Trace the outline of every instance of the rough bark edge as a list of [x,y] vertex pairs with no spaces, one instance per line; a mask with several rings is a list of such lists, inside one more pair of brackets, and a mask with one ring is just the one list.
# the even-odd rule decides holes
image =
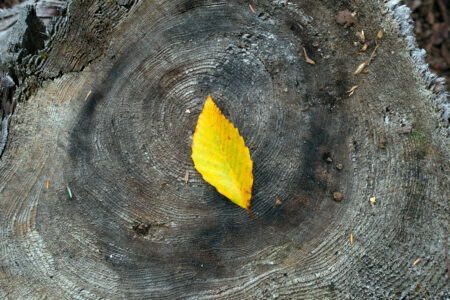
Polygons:
[[[27,55],[20,63],[15,55],[8,54],[9,61],[0,60],[0,66],[3,64],[7,74],[12,77],[16,85],[16,93],[13,97],[19,102],[26,101],[47,80],[53,80],[60,77],[64,74],[72,72],[80,72],[93,61],[104,55],[103,51],[112,31],[139,1],[135,0],[123,0],[115,4],[110,1],[93,1],[89,2],[69,0],[65,1],[52,1],[46,0],[34,3],[30,0],[8,10],[17,9],[12,13],[16,19],[12,28],[22,18],[16,16],[31,8],[36,12],[45,10],[47,5],[59,10],[58,15],[51,15],[52,19],[45,24],[45,30],[44,47],[40,49],[36,53]],[[85,54],[76,67],[69,66],[70,62],[64,53],[51,53],[54,49],[59,47],[61,43],[72,45],[80,40],[85,41],[84,47],[95,45],[100,50],[95,56],[87,49],[81,50]],[[79,19],[84,14],[88,14],[85,18],[92,18],[90,29],[95,28],[98,32],[94,32],[95,37],[102,36],[101,40],[86,41],[86,34],[77,27],[75,20]],[[51,56],[68,67],[63,68],[46,58]],[[88,9],[92,7],[103,9],[102,15],[93,17],[97,13]],[[49,15],[42,13],[33,17],[38,20],[49,19]],[[67,40],[67,36],[80,36],[78,39]],[[10,27],[4,40],[8,41],[11,32]],[[107,19],[112,26],[109,27],[101,22]],[[85,6],[78,10],[77,6]],[[6,57],[6,52],[1,54]]]
[[[5,27],[3,33],[0,29],[0,42],[10,44],[10,38],[18,28],[21,32],[15,36],[15,40],[21,41],[32,26],[25,22],[28,17],[33,22],[43,23],[43,18],[47,20],[46,24],[42,24],[44,29],[43,35],[39,40],[44,44],[34,53],[26,53],[25,57],[20,57],[20,51],[25,48],[21,46],[13,53],[8,53],[8,47],[0,47],[0,95],[2,99],[6,87],[3,83],[7,79],[12,79],[13,86],[8,89],[12,110],[7,121],[3,122],[5,114],[0,114],[0,130],[1,134],[0,151],[0,159],[6,146],[8,131],[8,124],[16,103],[25,102],[47,81],[57,79],[66,73],[83,71],[83,69],[93,61],[104,55],[104,48],[113,29],[102,23],[103,19],[108,19],[116,27],[136,3],[140,2],[136,0],[127,0],[119,1],[115,7],[106,11],[102,17],[96,18],[91,26],[101,28],[103,39],[97,43],[101,49],[97,55],[89,56],[90,52],[84,48],[85,55],[79,64],[78,68],[61,68],[47,61],[47,56],[61,41],[66,42],[66,36],[72,34],[76,36],[79,28],[72,23],[81,14],[86,12],[82,10],[78,10],[73,14],[69,12],[72,5],[98,6],[111,4],[111,2],[92,1],[86,4],[82,1],[69,0],[65,1],[57,1],[46,0],[37,2],[29,0],[8,9],[0,9],[0,18],[7,16],[13,19],[10,25]],[[54,55],[68,66],[69,62],[62,52]],[[88,46],[97,41],[93,38],[94,42],[87,42]],[[5,111],[0,102],[0,110]],[[84,40],[84,36],[78,39]],[[73,45],[77,41],[71,41]],[[37,14],[38,9],[41,13]]]
[[438,109],[438,116],[439,120],[444,122],[443,126],[447,129],[447,133],[450,133],[450,107],[449,94],[445,86],[445,79],[437,76],[437,75],[431,72],[428,64],[425,59],[427,54],[426,51],[418,46],[414,32],[414,22],[411,17],[411,11],[408,6],[401,3],[401,0],[388,0],[385,4],[389,14],[399,27],[400,31],[404,36],[411,56],[415,62],[416,69],[422,76],[426,84],[426,88],[430,89],[433,92],[431,97],[436,104]]

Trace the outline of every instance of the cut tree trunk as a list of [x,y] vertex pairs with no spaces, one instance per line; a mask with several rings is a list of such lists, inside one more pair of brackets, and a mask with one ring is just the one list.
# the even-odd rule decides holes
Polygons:
[[[447,99],[440,81],[430,76],[408,32],[408,20],[397,1],[352,0],[254,1],[151,1],[74,1],[61,9],[44,36],[32,31],[36,18],[30,10],[21,17],[24,38],[3,52],[4,62],[4,117],[9,119],[9,134],[0,164],[0,299],[147,299],[204,298],[245,299],[265,298],[296,299],[444,298],[449,296],[448,267],[449,159]],[[251,204],[254,219],[207,184],[193,166],[190,147],[197,120],[208,93],[239,130],[249,148],[255,170]],[[354,76],[355,69],[366,61],[365,71]]]

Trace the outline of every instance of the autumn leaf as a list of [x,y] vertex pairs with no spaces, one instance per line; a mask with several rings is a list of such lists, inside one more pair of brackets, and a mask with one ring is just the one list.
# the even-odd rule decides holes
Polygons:
[[214,186],[218,192],[225,196],[234,203],[243,208],[253,217],[249,209],[253,182],[252,165],[249,150],[245,145],[243,138],[239,135],[239,131],[234,126],[221,112],[215,104],[210,96],[208,96],[198,120],[192,143],[192,157],[195,167],[207,182]]

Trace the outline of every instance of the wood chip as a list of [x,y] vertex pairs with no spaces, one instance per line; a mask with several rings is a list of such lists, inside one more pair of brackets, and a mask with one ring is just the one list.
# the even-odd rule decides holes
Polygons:
[[282,204],[281,200],[277,199],[276,199],[275,203],[275,207],[276,205],[277,207],[281,205]]
[[92,90],[89,90],[84,100],[86,101],[88,99],[92,92]]
[[313,60],[308,57],[305,47],[302,46],[306,62],[310,64],[314,65],[315,63]]
[[184,178],[185,185],[186,183],[187,185],[189,178],[189,171],[186,171]]
[[380,39],[383,37],[383,30],[379,30],[377,34],[377,38]]
[[256,12],[251,4],[249,4],[249,7],[253,14],[256,14]]
[[47,180],[46,183],[46,188],[48,191],[49,187],[49,180]]
[[327,152],[323,153],[322,157],[325,162],[330,163],[333,161],[332,156],[331,158],[331,153]]
[[350,244],[353,244],[354,242],[353,234],[351,232],[350,234]]
[[187,108],[185,112],[189,114],[191,111],[188,109]]
[[354,75],[357,75],[363,71],[363,70],[367,65],[368,67],[368,61],[365,61],[359,65],[356,69],[354,73]]
[[361,51],[366,51],[368,47],[368,45],[366,42],[361,49]]
[[356,85],[354,86],[348,91],[347,91],[349,94],[350,97],[358,87],[358,85]]
[[414,266],[421,261],[422,258],[419,258],[415,260],[413,264],[413,266]]
[[365,35],[363,30],[360,31],[362,32],[357,32],[356,35],[362,42],[365,42]]
[[341,192],[334,192],[333,195],[334,200],[340,202],[342,200],[343,196]]
[[343,169],[343,165],[344,164],[340,163],[336,165],[336,167],[338,170],[342,170]]

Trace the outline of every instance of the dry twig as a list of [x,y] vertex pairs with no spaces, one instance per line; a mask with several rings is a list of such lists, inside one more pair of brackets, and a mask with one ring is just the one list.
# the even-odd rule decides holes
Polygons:
[[302,46],[303,49],[306,62],[313,65],[315,64],[315,61],[314,61],[308,57],[305,47]]

